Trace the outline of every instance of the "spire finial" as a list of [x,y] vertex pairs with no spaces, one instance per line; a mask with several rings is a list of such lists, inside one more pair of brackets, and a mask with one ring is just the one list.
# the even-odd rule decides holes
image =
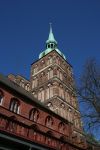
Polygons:
[[52,32],[52,23],[50,21],[49,25],[50,23],[50,32]]
[[39,58],[41,58],[52,51],[52,50],[56,50],[64,59],[66,59],[64,55],[63,56],[63,52],[62,54],[59,49],[57,47],[57,42],[54,37],[54,35],[52,29],[52,24],[50,21],[49,26],[50,24],[50,29],[48,39],[46,42],[46,50],[41,53],[40,52]]
[[49,42],[57,44],[57,42],[54,37],[52,29],[52,23],[48,23],[50,24],[50,30],[48,40],[47,39],[46,43],[51,43]]

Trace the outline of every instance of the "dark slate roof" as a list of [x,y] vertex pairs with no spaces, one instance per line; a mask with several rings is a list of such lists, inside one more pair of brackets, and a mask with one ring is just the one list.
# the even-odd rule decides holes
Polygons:
[[25,89],[21,87],[17,84],[10,80],[6,77],[4,75],[0,74],[0,83],[4,88],[9,90],[13,92],[12,93],[16,94],[16,97],[18,95],[22,98],[29,103],[33,103],[38,107],[43,110],[49,113],[50,114],[51,114],[56,117],[65,122],[68,123],[68,121],[60,116],[53,112],[45,106],[42,104],[44,103],[42,103],[35,98],[33,96],[30,92],[26,91]]

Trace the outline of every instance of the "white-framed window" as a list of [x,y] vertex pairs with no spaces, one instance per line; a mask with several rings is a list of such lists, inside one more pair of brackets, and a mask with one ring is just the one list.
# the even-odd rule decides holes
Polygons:
[[19,114],[20,108],[19,100],[15,99],[17,98],[12,98],[10,104],[9,108],[10,110],[11,111],[15,113]]

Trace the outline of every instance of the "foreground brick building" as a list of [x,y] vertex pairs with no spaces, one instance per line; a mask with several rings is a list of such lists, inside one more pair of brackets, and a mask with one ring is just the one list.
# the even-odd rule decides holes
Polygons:
[[72,66],[67,62],[66,58],[62,52],[57,48],[57,42],[54,37],[51,26],[50,31],[48,39],[46,42],[46,50],[39,54],[39,58],[36,62],[32,63],[31,68],[31,73],[29,81],[23,77],[19,75],[15,76],[16,75],[10,74],[7,78],[0,74],[0,142],[0,149],[9,149],[18,150],[22,149],[27,150],[58,150],[83,150],[87,149],[87,146],[84,134],[83,133],[80,115],[77,99],[75,91],[75,84],[74,82]]

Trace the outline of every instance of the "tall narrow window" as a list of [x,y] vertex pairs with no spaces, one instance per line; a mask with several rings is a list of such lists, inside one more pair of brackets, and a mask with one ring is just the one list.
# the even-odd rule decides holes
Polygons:
[[48,79],[48,80],[52,78],[53,78],[53,70],[54,69],[50,68],[49,67],[47,75]]
[[32,75],[33,75],[38,72],[38,66],[37,65],[35,66],[34,67],[32,71]]
[[62,102],[60,105],[60,112],[61,116],[65,118],[66,116],[65,110],[65,106]]
[[35,121],[36,123],[39,117],[39,113],[38,109],[35,108],[31,109],[31,110],[29,114],[29,119]]
[[46,99],[48,99],[52,97],[53,97],[53,87],[49,82],[48,87],[46,90]]
[[0,105],[2,105],[3,101],[3,99],[4,95],[2,91],[0,89]]
[[56,62],[59,66],[60,64],[60,58],[58,57],[56,57]]
[[45,61],[43,59],[41,62],[41,68],[45,68]]
[[60,85],[59,90],[60,88],[59,92],[59,96],[64,99],[64,90],[62,85]]
[[50,55],[48,58],[48,65],[52,64],[52,57]]
[[53,120],[51,116],[47,116],[45,122],[45,124],[46,126],[51,128],[53,124]]
[[63,80],[63,76],[61,71],[60,70],[59,76],[60,80]]
[[71,108],[68,108],[68,119],[71,123],[73,119],[72,110]]
[[60,132],[64,133],[65,131],[65,125],[62,121],[60,124],[59,122],[58,128]]
[[32,82],[32,89],[38,86],[38,78],[36,77],[35,76]]
[[15,98],[12,98],[10,104],[10,108],[9,106],[10,111],[11,111],[15,113],[19,114],[19,109],[20,105],[19,104],[19,100]]
[[44,90],[45,89],[41,88],[38,93],[38,98],[40,101],[44,101]]

